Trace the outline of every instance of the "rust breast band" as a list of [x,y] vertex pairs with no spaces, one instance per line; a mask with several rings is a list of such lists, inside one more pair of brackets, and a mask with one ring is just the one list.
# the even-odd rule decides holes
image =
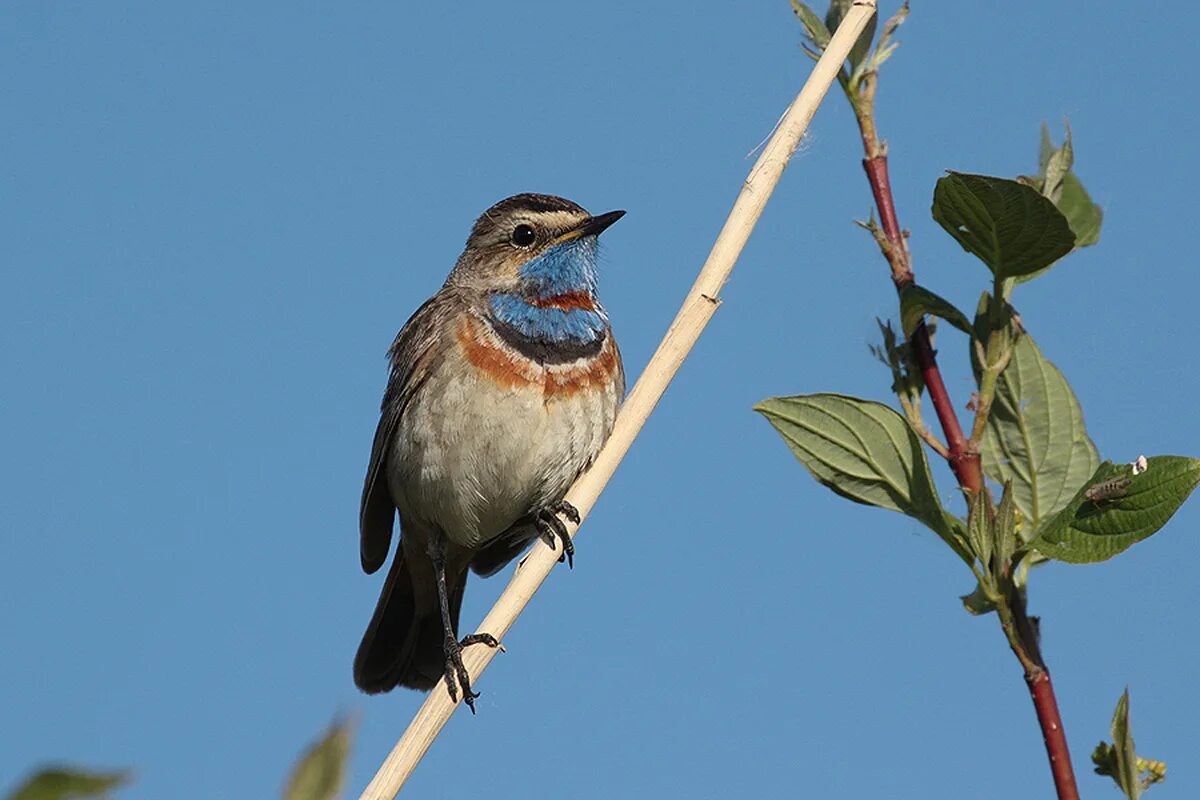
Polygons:
[[464,316],[456,331],[457,342],[468,362],[497,385],[506,389],[540,389],[547,400],[562,400],[582,391],[602,390],[612,381],[617,365],[617,353],[611,336],[606,336],[604,346],[597,355],[562,364],[543,365],[524,356],[500,340],[486,324],[471,316]]

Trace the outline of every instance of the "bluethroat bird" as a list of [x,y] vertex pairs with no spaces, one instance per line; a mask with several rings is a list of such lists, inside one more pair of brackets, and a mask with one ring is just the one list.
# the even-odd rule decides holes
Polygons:
[[499,643],[486,632],[458,639],[457,626],[468,569],[484,577],[499,571],[539,535],[573,561],[573,547],[559,514],[578,523],[578,512],[562,500],[568,488],[592,462],[611,431],[624,390],[623,364],[605,311],[597,298],[597,236],[624,215],[623,210],[592,216],[576,203],[550,195],[522,194],[498,202],[475,221],[464,250],[442,288],[416,311],[397,335],[389,351],[391,367],[362,496],[360,513],[361,563],[369,575],[387,561],[397,511],[401,530],[398,549],[354,662],[354,682],[367,693],[386,692],[399,685],[428,691],[444,675],[453,700],[459,688],[473,712],[475,696],[461,658],[464,646]]

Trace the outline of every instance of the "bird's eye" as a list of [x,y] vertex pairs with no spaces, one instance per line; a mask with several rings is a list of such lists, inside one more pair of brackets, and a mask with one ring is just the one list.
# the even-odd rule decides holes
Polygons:
[[536,232],[529,224],[521,224],[515,227],[511,235],[511,240],[514,245],[524,248],[532,245],[536,239]]

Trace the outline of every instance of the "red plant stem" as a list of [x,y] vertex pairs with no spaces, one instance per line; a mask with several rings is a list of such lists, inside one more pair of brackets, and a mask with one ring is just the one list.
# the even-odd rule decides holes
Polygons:
[[898,221],[891,190],[887,158],[885,154],[864,159],[863,163],[880,216],[880,220],[883,230],[890,245],[896,252],[897,259],[889,258],[893,268],[893,279],[898,292],[914,282],[910,259]]
[[1057,794],[1059,800],[1079,800],[1079,796],[1068,747],[1051,679],[1049,672],[1042,668],[1031,675],[1027,672],[1025,678],[1043,734],[1044,741]]
[[1006,630],[1013,652],[1024,668],[1026,682],[1042,732],[1058,800],[1080,800],[1064,730],[1051,678],[1041,653],[1037,619],[1027,616],[1024,594],[1014,588],[1010,592],[1008,605],[1012,629]]
[[930,399],[933,404],[944,433],[949,454],[948,461],[960,486],[967,488],[973,494],[983,490],[983,479],[979,453],[970,447],[961,427],[941,375],[925,324],[921,321],[909,339],[916,360],[920,368]]
[[[1010,607],[1016,632],[1010,642],[1017,657],[1024,667],[1026,681],[1044,739],[1058,800],[1080,800],[1059,710],[1050,676],[1041,655],[1036,626],[1027,616],[1022,596],[1014,593]],[[960,486],[973,494],[985,490],[978,446],[968,440],[963,432],[940,372],[926,326],[922,320],[908,339],[945,436],[950,465]],[[863,162],[880,217],[880,222],[886,241],[882,248],[891,268],[894,285],[899,293],[915,281],[905,237],[899,224],[891,191],[885,146],[880,145],[871,115],[860,115],[864,144],[868,156]]]
[[[909,338],[917,363],[946,438],[950,465],[960,485],[973,493],[982,492],[984,485],[979,454],[970,444],[963,431],[940,373],[926,326],[922,321]],[[898,293],[915,281],[903,233],[899,225],[891,190],[886,154],[865,158],[863,163],[880,216],[880,223],[887,240],[886,256],[892,269],[892,277]]]

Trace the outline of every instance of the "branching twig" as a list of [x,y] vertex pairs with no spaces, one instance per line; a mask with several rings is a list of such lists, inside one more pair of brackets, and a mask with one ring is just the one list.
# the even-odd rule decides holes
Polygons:
[[[889,180],[886,147],[878,137],[872,113],[857,112],[866,156],[863,163],[879,214],[880,224],[871,231],[890,266],[893,282],[898,292],[915,282],[905,236],[899,225]],[[926,326],[922,320],[909,338],[909,343],[946,438],[947,459],[961,486],[975,494],[984,487],[981,465],[978,451],[965,436],[940,373]]]
[[[718,295],[812,117],[846,59],[851,48],[875,10],[875,0],[856,0],[796,99],[792,103],[750,173],[696,281],[666,335],[625,402],[611,436],[590,470],[571,489],[565,498],[586,516],[719,304]],[[438,683],[362,795],[362,800],[392,800],[458,705],[450,699],[443,683]],[[555,564],[556,553],[539,542],[518,569],[507,587],[478,629],[502,639]],[[464,651],[464,661],[474,682],[496,653],[494,648],[472,648]],[[577,527],[568,526],[573,536]]]
[[[1036,625],[1026,614],[1024,597],[1016,590],[996,604],[1002,627],[1014,653],[1020,661],[1042,731],[1059,800],[1078,800],[1078,794],[1064,731],[1049,673],[1041,656]],[[880,225],[871,231],[890,266],[892,279],[899,293],[915,281],[905,236],[898,222],[888,175],[887,145],[878,135],[874,114],[874,101],[878,75],[868,71],[860,88],[848,87],[847,93],[856,114],[866,157],[863,164],[880,217]],[[970,440],[965,436],[941,376],[926,326],[921,321],[908,339],[946,438],[947,460],[960,486],[973,495],[985,490],[978,444],[991,403],[995,380],[1005,364],[992,368],[984,361],[984,377],[990,384],[985,388]]]
[[918,434],[928,446],[944,459],[949,459],[950,455],[949,449],[941,442],[920,416],[912,415],[908,419]]

